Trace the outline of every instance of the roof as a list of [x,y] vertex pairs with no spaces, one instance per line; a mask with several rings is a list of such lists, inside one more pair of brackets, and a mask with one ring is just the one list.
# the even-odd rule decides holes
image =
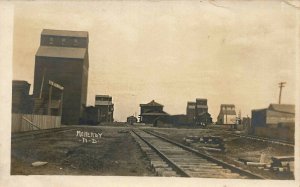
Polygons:
[[209,115],[209,116],[211,115],[207,112],[205,111],[198,114],[199,117],[205,115]]
[[221,104],[221,107],[227,106],[228,107],[235,107],[235,105],[233,104]]
[[27,84],[25,85],[30,85],[27,81],[21,80],[13,80],[13,83],[11,84],[16,85],[22,85]]
[[153,100],[152,101],[146,104],[140,104],[141,108],[143,106],[164,106],[158,103]]
[[189,101],[188,100],[187,105],[196,105],[196,102],[193,102]]
[[36,54],[36,56],[41,57],[50,57],[65,58],[82,59],[84,59],[86,53],[86,49],[84,48],[78,48],[64,47],[44,46],[40,46]]
[[88,37],[88,32],[86,31],[78,31],[62,30],[57,30],[47,29],[43,29],[42,33],[40,34],[43,35],[59,36],[74,37],[81,37],[85,38]]
[[96,95],[95,97],[108,98],[113,98],[111,96],[107,95]]
[[139,116],[164,116],[169,115],[169,114],[165,112],[160,112],[162,113],[158,112],[151,112],[147,113],[143,113]]
[[196,102],[198,100],[202,100],[203,102],[203,100],[207,101],[207,99],[203,98],[196,98]]
[[138,119],[134,116],[131,116],[127,117],[127,119],[131,118]]
[[287,104],[270,104],[269,107],[270,110],[272,110],[280,112],[290,113],[295,114],[295,105]]

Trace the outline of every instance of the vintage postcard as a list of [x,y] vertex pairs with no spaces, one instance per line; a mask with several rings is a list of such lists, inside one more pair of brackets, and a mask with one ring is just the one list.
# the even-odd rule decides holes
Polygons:
[[2,32],[1,37],[2,74],[1,81],[1,113],[5,116],[1,147],[4,159],[1,163],[1,186],[37,185],[54,186],[84,186],[97,184],[107,186],[197,186],[201,183],[206,186],[235,186],[246,185],[299,186],[299,101],[299,37],[300,1],[234,1],[203,0],[199,1],[26,1],[0,2]]

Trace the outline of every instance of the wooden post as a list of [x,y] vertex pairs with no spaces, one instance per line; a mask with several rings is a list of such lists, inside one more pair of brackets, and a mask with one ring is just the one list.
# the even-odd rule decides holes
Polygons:
[[50,85],[49,91],[49,95],[48,102],[49,100],[48,105],[48,115],[51,115],[51,104],[52,90],[52,85]]
[[63,100],[63,90],[61,90],[61,95],[60,108],[60,116],[62,116],[62,112]]
[[36,129],[41,129],[41,128],[34,124],[28,119],[26,117],[22,116],[22,120],[23,119],[30,124],[30,125],[33,131],[33,127],[38,128]]
[[47,69],[44,69],[43,74],[43,78],[42,79],[40,91],[39,98],[40,100],[42,97],[42,93],[43,89],[44,81],[46,70]]

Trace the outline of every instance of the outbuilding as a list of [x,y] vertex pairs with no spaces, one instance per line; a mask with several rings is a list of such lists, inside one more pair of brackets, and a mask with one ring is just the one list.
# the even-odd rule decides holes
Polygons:
[[268,108],[256,110],[252,110],[252,119],[251,121],[252,133],[259,136],[264,136],[270,138],[280,139],[292,141],[294,140],[295,124],[295,105],[285,104],[270,104]]

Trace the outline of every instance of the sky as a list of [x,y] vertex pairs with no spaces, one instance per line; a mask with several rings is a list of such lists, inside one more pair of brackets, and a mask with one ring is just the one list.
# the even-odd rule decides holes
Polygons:
[[235,104],[237,112],[241,111],[242,116],[251,116],[251,109],[267,108],[270,103],[277,103],[279,92],[278,83],[282,81],[287,82],[282,94],[282,103],[295,104],[296,84],[297,39],[299,38],[299,23],[296,18],[296,9],[284,2],[275,1],[132,1],[72,2],[68,1],[60,2],[16,2],[14,11],[13,56],[13,79],[28,81],[33,86],[35,54],[39,46],[40,36],[42,29],[50,29],[84,31],[89,31],[89,72],[87,105],[94,105],[95,94],[107,94],[112,96],[115,107],[114,118],[118,121],[125,121],[127,116],[135,114],[139,115],[140,110],[139,104],[149,102],[153,100],[164,105],[164,110],[170,114],[185,114],[187,101],[194,101],[198,98],[207,98],[209,110],[215,122],[221,104]]

